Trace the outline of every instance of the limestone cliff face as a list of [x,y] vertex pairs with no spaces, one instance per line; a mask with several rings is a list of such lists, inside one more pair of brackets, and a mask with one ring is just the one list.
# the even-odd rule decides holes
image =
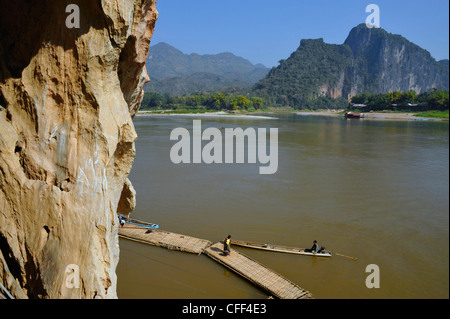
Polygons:
[[272,69],[267,76],[254,86],[252,94],[264,97],[269,103],[299,107],[316,107],[323,98],[342,98],[347,100],[358,94],[367,92],[374,94],[391,92],[396,90],[405,92],[411,90],[422,93],[432,88],[448,90],[449,82],[448,61],[437,62],[428,52],[399,35],[392,34],[382,29],[368,28],[364,23],[351,30],[344,44],[338,45],[324,43],[323,39],[315,39],[301,40],[299,48],[291,54],[288,59],[280,61],[280,65]]
[[363,24],[352,29],[345,42],[351,49],[353,53],[353,66],[347,70],[347,75],[351,80],[351,84],[345,93],[353,97],[352,92],[361,93],[367,92],[378,93],[385,93],[395,91],[405,92],[411,90],[422,93],[431,88],[443,89],[448,90],[449,84],[449,72],[433,58],[430,53],[399,35],[391,34],[382,29],[369,29]]
[[[142,87],[148,80],[145,64],[157,15],[155,0],[115,0],[35,1],[20,0],[0,2],[0,105],[0,177],[0,281],[16,298],[117,298],[115,270],[119,259],[117,209],[127,213],[134,208],[134,191],[127,178],[131,169],[135,153],[134,142],[137,138],[131,118],[139,107],[143,94]],[[66,18],[72,13],[65,10],[70,3],[79,6],[80,28],[66,28]]]

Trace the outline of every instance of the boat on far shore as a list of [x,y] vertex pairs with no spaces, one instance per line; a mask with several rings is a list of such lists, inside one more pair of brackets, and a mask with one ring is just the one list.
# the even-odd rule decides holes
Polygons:
[[365,116],[365,114],[363,113],[347,112],[345,112],[344,116],[346,117],[344,118],[357,119],[364,118]]
[[258,249],[268,251],[294,254],[311,256],[318,257],[330,257],[333,255],[328,251],[324,251],[320,253],[307,252],[304,248],[300,248],[278,245],[268,244],[252,242],[236,240],[232,240],[231,243],[233,245],[249,248]]

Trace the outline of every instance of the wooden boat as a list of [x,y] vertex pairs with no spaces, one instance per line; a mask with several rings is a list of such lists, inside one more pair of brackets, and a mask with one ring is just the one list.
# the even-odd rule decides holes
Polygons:
[[365,116],[366,115],[362,113],[346,112],[345,113],[345,118],[356,119],[364,118]]
[[154,229],[158,229],[159,227],[159,225],[142,221],[134,219],[128,218],[124,218],[126,224],[129,224],[138,226],[146,228]]
[[325,251],[321,253],[306,252],[304,248],[300,248],[278,245],[266,244],[253,242],[233,240],[231,242],[232,245],[240,246],[248,248],[258,249],[268,251],[294,254],[311,256],[318,257],[330,257],[332,256],[331,252]]

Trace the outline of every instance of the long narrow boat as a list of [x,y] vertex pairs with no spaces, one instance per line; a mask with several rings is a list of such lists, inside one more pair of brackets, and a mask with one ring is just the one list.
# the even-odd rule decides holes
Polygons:
[[246,241],[232,240],[231,243],[233,245],[240,246],[248,248],[258,249],[268,251],[294,254],[311,256],[318,257],[331,257],[332,253],[327,251],[319,253],[305,252],[305,248],[300,248],[278,245],[266,244],[262,243],[250,242]]
[[145,228],[158,229],[159,227],[159,225],[142,221],[134,219],[128,218],[129,219],[125,219],[125,223],[133,225],[140,226]]

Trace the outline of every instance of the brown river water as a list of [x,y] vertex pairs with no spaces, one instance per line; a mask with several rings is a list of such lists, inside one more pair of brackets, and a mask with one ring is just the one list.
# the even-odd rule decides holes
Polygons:
[[[315,298],[324,299],[395,298],[449,298],[449,122],[429,121],[347,120],[338,117],[285,115],[266,115],[277,119],[201,117],[203,128],[278,128],[278,172],[272,175],[259,175],[260,164],[172,164],[169,151],[176,142],[169,139],[172,129],[183,127],[192,132],[193,116],[160,116],[136,117],[134,121],[138,135],[136,146],[137,153],[130,178],[137,192],[137,207],[130,217],[159,224],[161,229],[213,241],[220,241],[229,234],[235,239],[310,248],[314,239],[331,251],[357,257],[357,261],[335,255],[331,258],[317,258],[232,247],[257,260],[312,293]],[[117,269],[119,298],[172,299],[266,299],[268,295],[244,279],[205,256],[172,251],[120,239],[120,261]],[[379,267],[379,288],[368,289],[366,267],[373,264]]]

